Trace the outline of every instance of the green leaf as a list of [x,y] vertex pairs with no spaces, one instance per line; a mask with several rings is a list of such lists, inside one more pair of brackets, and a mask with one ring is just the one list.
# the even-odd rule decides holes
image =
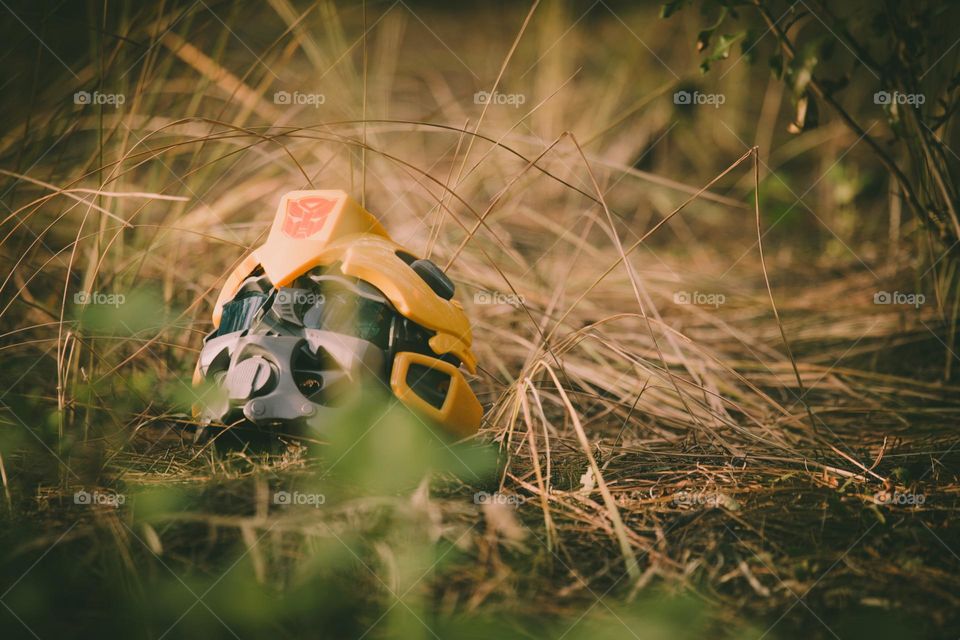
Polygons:
[[724,7],[720,14],[713,24],[701,30],[698,34],[696,45],[697,51],[700,52],[704,51],[709,45],[714,32],[720,27],[726,18],[728,11]]
[[728,59],[732,45],[746,36],[746,30],[733,34],[723,34],[718,40],[711,55],[712,60]]
[[772,72],[778,80],[782,80],[784,72],[784,62],[783,55],[779,53],[771,56],[768,61],[769,66]]
[[725,34],[720,36],[717,40],[711,52],[703,61],[700,66],[701,73],[708,72],[712,63],[719,60],[723,60],[729,57],[731,47],[738,41],[742,39],[746,36],[746,30],[731,34]]
[[696,48],[698,53],[703,51],[709,46],[710,40],[715,29],[711,28],[712,29],[706,29],[699,32],[697,37],[696,44]]
[[748,29],[745,33],[745,35],[741,44],[741,55],[745,58],[748,63],[752,63],[755,57],[755,48],[758,42],[756,35],[756,33]]
[[662,5],[660,11],[660,18],[666,19],[670,17],[675,13],[682,9],[688,0],[670,0]]

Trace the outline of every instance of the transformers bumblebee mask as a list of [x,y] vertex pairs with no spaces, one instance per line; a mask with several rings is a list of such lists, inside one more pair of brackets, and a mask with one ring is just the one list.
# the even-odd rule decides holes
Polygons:
[[418,258],[392,241],[376,218],[341,190],[293,191],[282,197],[266,243],[250,253],[228,277],[212,312],[214,330],[205,337],[193,381],[217,389],[193,410],[200,425],[248,423],[265,428],[300,422],[321,430],[374,385],[387,388],[398,400],[457,436],[469,436],[477,431],[483,410],[459,368],[476,373],[470,325],[461,305],[453,300],[454,284],[432,261]]

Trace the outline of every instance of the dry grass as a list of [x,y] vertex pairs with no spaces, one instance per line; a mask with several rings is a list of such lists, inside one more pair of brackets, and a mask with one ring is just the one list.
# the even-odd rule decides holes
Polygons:
[[[846,201],[834,168],[874,170],[847,133],[827,122],[808,145],[783,138],[779,88],[749,64],[730,64],[723,110],[679,114],[669,97],[679,84],[670,69],[694,69],[692,25],[655,23],[652,9],[580,14],[546,3],[529,13],[476,8],[473,25],[453,13],[398,5],[296,7],[280,0],[261,7],[183,5],[95,17],[107,25],[66,62],[76,80],[41,51],[34,91],[9,108],[0,147],[4,185],[2,325],[6,377],[0,459],[8,513],[9,583],[52,545],[112,583],[103,596],[134,601],[171,573],[203,593],[239,566],[252,586],[225,580],[240,593],[263,588],[277,598],[321,574],[344,637],[380,624],[398,636],[455,635],[495,627],[498,633],[567,636],[701,630],[732,635],[855,636],[905,620],[918,633],[942,633],[956,621],[960,537],[956,532],[958,390],[952,361],[957,303],[953,267],[936,263],[909,222],[890,230],[865,212],[888,204],[868,188]],[[194,446],[184,439],[190,372],[222,277],[264,235],[279,194],[307,186],[348,189],[364,199],[400,242],[446,266],[472,319],[481,373],[473,383],[488,412],[479,438],[447,450],[432,436],[419,443],[462,459],[491,442],[498,453],[493,473],[416,468],[399,492],[372,480],[360,459],[292,439],[246,450]],[[253,620],[213,594],[210,619],[181,627],[224,634],[224,628],[277,629],[269,612]],[[77,487],[112,487],[137,498],[127,509],[77,507],[70,498]],[[277,509],[270,491],[304,486],[338,498],[322,509]],[[70,96],[81,88],[126,96],[121,107],[74,106]],[[921,307],[873,304],[875,291],[925,291]],[[277,105],[274,91],[323,92],[322,107]],[[480,88],[525,96],[522,105],[476,105],[472,94]],[[127,296],[118,307],[75,305],[78,290]],[[170,619],[144,617],[145,637],[158,637],[180,613],[171,595]],[[692,598],[662,622],[653,593]],[[511,496],[511,504],[475,504],[478,490]],[[19,601],[27,626],[55,625]],[[676,304],[679,291],[713,296],[704,304]],[[923,496],[923,504],[883,504],[893,495]],[[754,154],[745,139],[774,143]]]

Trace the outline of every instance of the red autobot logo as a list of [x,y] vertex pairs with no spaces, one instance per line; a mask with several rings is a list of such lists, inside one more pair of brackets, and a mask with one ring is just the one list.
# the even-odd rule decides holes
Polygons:
[[338,200],[315,196],[309,196],[296,199],[288,199],[282,227],[283,234],[293,238],[307,238],[318,232],[323,226],[329,214]]

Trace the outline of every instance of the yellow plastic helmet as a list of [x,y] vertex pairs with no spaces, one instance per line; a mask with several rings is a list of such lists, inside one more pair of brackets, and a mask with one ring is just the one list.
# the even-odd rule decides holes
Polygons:
[[361,393],[364,386],[380,380],[401,402],[459,437],[476,433],[484,410],[460,370],[477,373],[470,325],[461,305],[453,299],[454,285],[439,267],[394,243],[378,220],[342,190],[304,190],[289,192],[281,198],[267,241],[243,259],[228,277],[212,312],[214,330],[205,337],[194,377],[194,384],[211,384],[222,391],[194,409],[200,424],[229,424],[244,420],[262,427],[300,421],[322,429],[324,422],[335,417],[344,403]]

